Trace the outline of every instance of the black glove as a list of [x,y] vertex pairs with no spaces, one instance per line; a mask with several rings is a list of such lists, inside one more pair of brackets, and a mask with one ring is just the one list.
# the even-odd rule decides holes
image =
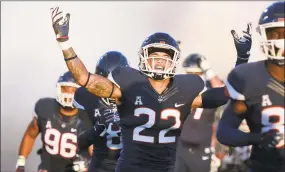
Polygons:
[[265,149],[268,150],[275,148],[276,148],[276,146],[283,140],[284,142],[284,136],[280,133],[274,130],[275,131],[270,131],[263,134],[259,146],[260,147]]
[[248,22],[246,31],[242,31],[243,33],[243,35],[241,37],[237,34],[235,30],[231,30],[231,33],[234,39],[235,46],[237,51],[238,58],[244,59],[248,59],[250,55],[250,53],[252,42],[252,24]]
[[56,35],[56,38],[58,42],[64,42],[68,40],[69,39],[68,35],[69,31],[69,27],[70,15],[71,14],[67,13],[64,18],[63,15],[63,11],[59,10],[59,7],[54,7],[56,8],[51,8],[50,11],[51,11],[52,23],[53,28]]

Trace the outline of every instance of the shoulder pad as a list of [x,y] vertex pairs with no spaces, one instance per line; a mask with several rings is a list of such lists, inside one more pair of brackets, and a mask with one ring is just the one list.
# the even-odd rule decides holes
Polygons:
[[53,114],[53,112],[57,109],[55,108],[59,106],[54,98],[42,98],[38,100],[35,105],[34,110],[34,115],[36,118],[40,118],[40,117],[44,118],[49,114]]
[[192,93],[191,94],[196,97],[197,96],[202,92],[204,91],[205,85],[204,81],[203,81],[199,75],[193,74],[182,74],[180,75],[176,75],[175,78],[179,83],[178,86],[182,90],[184,90],[186,94]]
[[229,74],[225,83],[227,90],[228,93],[231,98],[237,100],[242,100],[242,101],[246,100],[247,96],[249,96],[250,92],[254,91],[255,85],[257,80],[260,73],[257,69],[257,66],[261,64],[261,62],[252,62],[254,63],[250,63],[242,64],[233,69]]
[[123,91],[127,89],[135,83],[135,82],[143,80],[142,79],[142,77],[146,78],[146,76],[139,71],[133,68],[129,67],[118,67],[115,69],[109,74],[108,79],[111,81]]

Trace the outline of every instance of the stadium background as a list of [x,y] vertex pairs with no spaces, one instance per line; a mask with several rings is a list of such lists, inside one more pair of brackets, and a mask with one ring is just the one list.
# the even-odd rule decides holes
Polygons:
[[[259,49],[258,42],[258,36],[255,30],[259,16],[264,8],[273,1],[242,1],[184,2],[159,1],[155,2],[75,2],[1,2],[1,105],[1,172],[14,172],[20,142],[27,125],[32,118],[33,105],[40,97],[55,97],[55,84],[60,74],[66,70],[62,54],[55,40],[55,36],[52,29],[49,8],[58,5],[64,10],[71,13],[71,26],[70,35],[72,44],[79,56],[90,71],[94,71],[97,59],[107,50],[119,50],[127,56],[133,67],[137,68],[139,59],[137,53],[142,41],[150,34],[158,31],[169,32],[174,38],[182,41],[182,61],[188,53],[198,52],[204,54],[209,60],[214,70],[224,79],[235,63],[236,53],[232,37],[230,33],[230,29],[242,29],[246,27],[246,23],[251,21],[253,25],[253,42],[250,61],[256,61],[264,58]],[[35,151],[42,145],[39,136],[27,162],[26,171],[35,172],[40,160]],[[183,72],[179,66],[179,72]]]

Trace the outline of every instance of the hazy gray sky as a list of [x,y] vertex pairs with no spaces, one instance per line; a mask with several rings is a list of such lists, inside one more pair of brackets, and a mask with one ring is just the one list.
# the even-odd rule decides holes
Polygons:
[[[94,71],[97,59],[108,50],[120,50],[127,56],[133,67],[137,68],[139,60],[137,55],[140,45],[148,35],[159,31],[168,32],[176,39],[182,40],[182,59],[189,53],[198,52],[204,54],[209,60],[213,68],[223,79],[234,65],[236,56],[235,49],[230,30],[234,28],[240,30],[246,27],[246,22],[252,22],[255,29],[260,13],[273,1],[246,1],[236,2],[232,1],[194,2],[117,2],[47,2],[1,2],[1,108],[1,171],[6,172],[14,171],[17,158],[19,144],[27,125],[32,118],[34,103],[41,97],[54,97],[56,92],[55,85],[59,75],[67,69],[64,62],[60,49],[56,42],[51,23],[49,8],[59,5],[64,10],[71,13],[70,36],[74,49],[90,71]],[[27,162],[26,172],[35,172],[40,161],[39,156],[36,155],[36,151],[41,145],[39,137]],[[258,37],[254,29],[251,61],[265,59],[259,50]]]

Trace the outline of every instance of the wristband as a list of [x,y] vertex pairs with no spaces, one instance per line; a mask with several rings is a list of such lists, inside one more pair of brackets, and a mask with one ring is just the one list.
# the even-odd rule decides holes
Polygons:
[[58,42],[58,43],[62,50],[66,50],[70,48],[71,48],[71,42],[70,44],[69,40],[62,42]]
[[217,75],[215,74],[214,70],[210,69],[208,69],[208,70],[204,72],[206,79],[207,80],[209,81],[210,80]]
[[25,166],[26,160],[26,158],[24,156],[20,155],[19,154],[18,159],[16,164],[16,168],[20,166]]

